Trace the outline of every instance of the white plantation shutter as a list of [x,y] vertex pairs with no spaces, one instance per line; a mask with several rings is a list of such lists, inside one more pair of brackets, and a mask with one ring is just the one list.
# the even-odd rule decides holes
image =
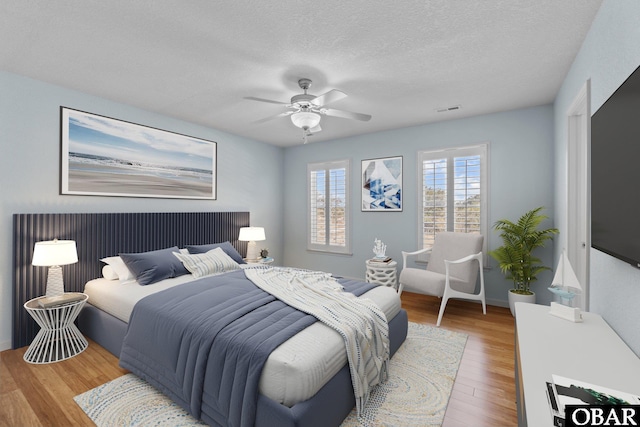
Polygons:
[[310,237],[309,242],[312,244],[325,244],[326,240],[326,227],[325,220],[326,216],[325,195],[326,172],[323,168],[322,170],[310,170],[309,195],[310,206],[309,213],[310,217],[309,222],[309,229]]
[[434,159],[432,160],[423,160],[422,165],[423,186],[422,221],[422,247],[427,248],[433,245],[435,233],[447,230],[447,159]]
[[309,204],[308,227],[308,249],[320,251],[340,253],[350,253],[349,210],[350,206],[349,195],[349,179],[350,169],[348,160],[308,164],[308,196]]
[[488,187],[487,176],[487,144],[477,146],[433,151],[423,151],[418,153],[420,185],[422,191],[419,217],[421,233],[419,240],[420,247],[429,249],[433,244],[436,233],[441,231],[476,232],[486,235],[487,225],[487,191]]
[[460,232],[481,232],[481,200],[482,196],[480,190],[481,178],[481,160],[482,156],[478,154],[469,156],[459,157],[454,157],[453,161],[454,173],[454,206],[453,231]]

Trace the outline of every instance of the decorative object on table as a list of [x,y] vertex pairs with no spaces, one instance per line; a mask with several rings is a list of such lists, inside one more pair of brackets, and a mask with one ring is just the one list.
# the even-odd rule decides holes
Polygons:
[[216,184],[217,144],[214,142],[71,109],[62,107],[61,112],[62,139],[61,172],[61,194],[169,198],[216,199]]
[[260,252],[260,257],[263,258],[268,258],[268,248],[262,248]]
[[49,297],[48,296],[37,298],[38,306],[42,308],[50,308],[64,305],[79,301],[86,299],[85,294],[77,293],[63,293],[65,294]]
[[[570,413],[577,414],[574,412],[567,412],[576,410],[575,405],[591,405],[600,407],[599,409],[603,406],[612,410],[617,406],[624,405],[629,405],[640,406],[640,397],[631,393],[620,391],[581,381],[564,377],[556,374],[552,374],[552,382],[546,382],[547,386],[547,395],[551,413],[553,418],[553,425],[569,425],[566,421],[567,415],[571,417]],[[605,411],[602,420],[616,420],[616,422],[611,421],[611,425],[638,425],[634,422],[632,423],[620,422],[624,417]],[[598,425],[590,422],[583,425]],[[604,422],[600,425],[605,425],[608,423]],[[576,422],[571,425],[578,425]],[[584,406],[578,407],[584,409]]]
[[78,262],[76,246],[76,242],[72,240],[61,240],[55,239],[51,241],[43,241],[35,243],[32,261],[32,265],[37,266],[49,266],[47,279],[46,294],[47,297],[54,297],[64,294],[63,274],[61,266],[71,264]]
[[575,322],[582,322],[582,316],[579,308],[574,306],[574,301],[576,296],[581,293],[582,289],[577,277],[569,261],[564,249],[558,263],[555,274],[550,287],[548,288],[552,293],[560,298],[561,303],[551,302],[550,307],[550,314]]
[[540,224],[549,217],[540,213],[545,207],[538,207],[523,214],[515,223],[506,219],[499,220],[494,225],[494,229],[501,232],[500,236],[504,244],[489,253],[492,257],[497,260],[500,268],[507,278],[513,280],[514,288],[509,290],[509,303],[512,315],[515,315],[514,306],[515,302],[530,302],[535,303],[535,293],[531,291],[530,286],[533,281],[537,280],[537,275],[544,270],[552,270],[548,267],[543,265],[541,260],[533,255],[534,250],[543,247],[548,240],[552,240],[554,234],[558,233],[558,228],[539,229]]
[[396,157],[362,160],[362,211],[402,211],[402,156]]
[[388,264],[392,261],[392,257],[388,257],[380,258],[375,257],[367,261],[368,262],[373,265],[384,265]]
[[548,289],[560,298],[563,305],[571,306],[574,299],[582,290],[580,283],[568,259],[567,252],[563,250],[562,254],[559,260],[553,280],[551,285]]
[[262,241],[266,240],[264,228],[262,227],[242,227],[240,229],[239,236],[238,240],[248,242],[246,258],[246,261],[251,262],[255,262],[259,260],[260,256],[256,245],[256,241]]
[[[467,335],[433,327],[409,322],[407,340],[389,362],[389,377],[387,381],[374,389],[366,407],[366,419],[359,419],[354,408],[342,423],[340,427],[356,427],[365,425],[418,426],[441,425],[443,420],[466,343]],[[118,425],[172,427],[176,425],[186,427],[205,425],[192,417],[183,409],[147,382],[129,373],[74,397],[74,401],[97,426],[114,426]]]
[[382,260],[386,258],[386,250],[387,246],[380,240],[376,238],[375,237],[374,242],[373,253],[375,254],[375,258],[374,259]]

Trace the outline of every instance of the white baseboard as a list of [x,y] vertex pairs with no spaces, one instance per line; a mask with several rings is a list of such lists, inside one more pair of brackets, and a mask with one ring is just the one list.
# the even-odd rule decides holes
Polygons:
[[5,342],[0,342],[0,351],[3,351],[11,349],[11,342],[9,341],[3,341]]
[[486,299],[486,304],[489,305],[501,307],[509,308],[509,304],[508,301],[495,299]]

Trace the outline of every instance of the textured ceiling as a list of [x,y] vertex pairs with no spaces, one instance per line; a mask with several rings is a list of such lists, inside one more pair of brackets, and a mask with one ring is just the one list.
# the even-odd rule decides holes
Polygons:
[[[302,76],[314,80],[310,93],[318,95],[334,88],[344,92],[349,96],[332,104],[333,108],[370,114],[374,117],[368,122],[322,116],[322,131],[308,139],[314,142],[468,116],[545,104],[552,102],[601,4],[601,0],[446,0],[358,1],[241,0],[231,1],[193,0],[139,1],[0,0],[0,69],[279,146],[301,145],[303,132],[293,126],[288,116],[258,124],[252,122],[285,111],[282,106],[243,99],[252,96],[285,102],[301,91],[296,83]],[[461,109],[441,114],[435,110],[458,105]]]

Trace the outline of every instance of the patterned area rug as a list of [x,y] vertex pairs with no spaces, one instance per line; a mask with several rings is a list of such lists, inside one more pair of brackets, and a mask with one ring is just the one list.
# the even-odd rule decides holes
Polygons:
[[[354,409],[340,427],[415,426],[441,426],[457,371],[467,339],[466,335],[424,325],[410,323],[407,339],[390,362],[389,380],[375,389],[366,407],[365,414],[358,420]],[[193,418],[173,402],[143,380],[130,373],[75,397],[76,402],[98,427],[129,426],[186,427],[204,425]]]

